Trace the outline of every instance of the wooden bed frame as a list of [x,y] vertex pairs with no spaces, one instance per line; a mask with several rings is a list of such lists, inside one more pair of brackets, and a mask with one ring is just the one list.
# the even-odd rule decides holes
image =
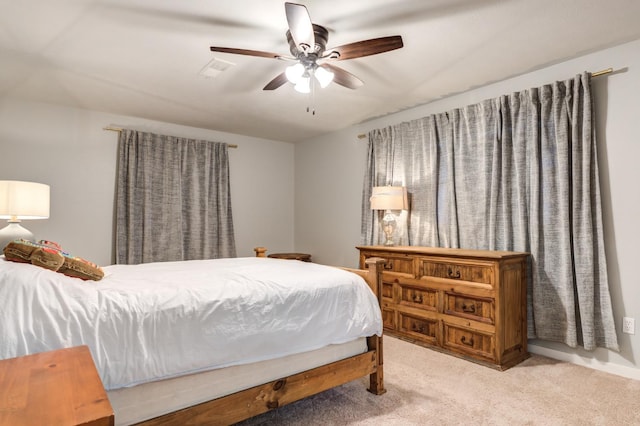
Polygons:
[[[383,352],[382,337],[373,335],[367,338],[368,351],[364,353],[257,386],[139,423],[146,426],[165,425],[229,425],[255,416],[362,377],[369,375],[369,386],[367,390],[373,394],[380,395],[386,392],[383,381]],[[370,258],[366,260],[366,270],[342,268],[362,276],[372,289],[378,300],[381,304],[381,277],[384,259]],[[266,257],[266,248],[259,247],[254,249],[257,257]]]

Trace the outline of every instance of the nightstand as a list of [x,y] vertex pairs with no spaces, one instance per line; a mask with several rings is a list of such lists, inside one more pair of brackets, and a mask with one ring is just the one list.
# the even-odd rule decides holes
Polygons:
[[269,254],[268,257],[273,258],[293,260],[298,260],[306,262],[311,262],[311,256],[310,254],[300,253],[272,253],[274,254]]
[[87,346],[79,346],[9,359],[0,361],[0,426],[33,425],[63,426],[75,425],[114,426],[114,413]]

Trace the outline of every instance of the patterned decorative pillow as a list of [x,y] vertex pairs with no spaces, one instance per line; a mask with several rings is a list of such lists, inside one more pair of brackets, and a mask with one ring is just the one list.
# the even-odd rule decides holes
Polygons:
[[31,263],[37,266],[56,271],[64,264],[64,257],[59,250],[24,240],[16,240],[9,243],[4,249],[4,253],[7,260],[24,263]]
[[104,277],[104,273],[101,267],[85,259],[79,257],[65,256],[63,264],[58,271],[68,276],[79,278],[85,280],[92,279],[90,280],[98,281]]
[[93,263],[81,258],[72,256],[68,253],[64,252],[58,243],[42,240],[36,243],[20,239],[10,242],[3,250],[6,259],[12,261],[24,263],[29,263],[73,277],[79,278],[83,280],[92,280],[97,281],[103,278],[104,273],[101,267]]

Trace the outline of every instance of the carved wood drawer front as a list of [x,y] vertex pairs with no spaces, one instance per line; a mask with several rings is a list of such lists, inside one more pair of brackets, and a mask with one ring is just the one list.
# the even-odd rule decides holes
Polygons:
[[390,282],[383,281],[382,286],[382,298],[387,299],[393,299],[393,284],[394,283]]
[[489,263],[485,264],[481,263],[468,263],[445,260],[433,259],[420,259],[420,277],[434,277],[494,285],[495,281],[493,269],[493,265]]
[[401,284],[400,285],[400,304],[418,307],[426,310],[437,311],[437,303],[438,295],[436,290],[422,288]]
[[490,324],[495,324],[495,304],[493,299],[483,298],[479,298],[445,292],[444,295],[444,313],[450,315],[461,317]]
[[403,332],[409,335],[420,338],[420,340],[435,344],[437,338],[438,320],[434,319],[429,319],[413,316],[403,312],[398,312],[398,329]]
[[394,272],[407,274],[413,276],[414,272],[413,259],[405,256],[396,256],[384,254],[375,257],[385,258],[384,271],[389,272]]
[[480,356],[491,360],[495,360],[495,340],[494,335],[482,333],[475,330],[470,330],[452,325],[445,322],[444,327],[443,346],[457,352],[463,352],[475,356]]

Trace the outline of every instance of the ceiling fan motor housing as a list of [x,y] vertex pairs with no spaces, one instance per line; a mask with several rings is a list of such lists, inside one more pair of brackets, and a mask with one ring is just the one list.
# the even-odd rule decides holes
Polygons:
[[[316,58],[321,57],[325,50],[328,39],[328,30],[324,27],[316,24],[312,24],[314,35],[315,45],[313,50],[308,50],[306,55],[314,55]],[[289,30],[286,33],[286,37],[289,45],[291,54],[295,57],[299,59],[305,56],[305,52],[298,47],[293,39]]]

